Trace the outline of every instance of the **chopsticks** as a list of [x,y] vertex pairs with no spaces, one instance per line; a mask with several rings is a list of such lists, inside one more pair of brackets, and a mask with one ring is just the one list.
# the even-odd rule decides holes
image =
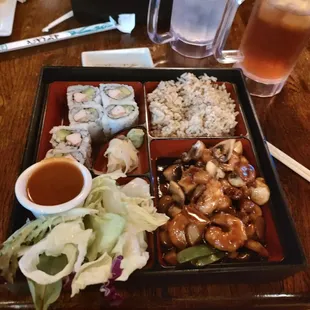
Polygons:
[[305,179],[309,182],[310,182],[310,170],[308,169],[286,154],[267,141],[267,145],[269,149],[271,155],[278,160],[295,172]]

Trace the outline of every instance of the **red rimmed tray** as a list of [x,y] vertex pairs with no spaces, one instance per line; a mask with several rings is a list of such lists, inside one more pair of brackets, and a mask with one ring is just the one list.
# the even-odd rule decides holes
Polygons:
[[[50,117],[48,106],[50,102],[50,91],[55,87],[54,105],[62,106],[66,103],[65,88],[69,85],[77,84],[97,86],[102,80],[106,83],[137,83],[142,85],[142,96],[145,91],[143,84],[149,82],[157,83],[161,80],[175,80],[185,72],[190,72],[198,76],[205,74],[216,77],[220,81],[232,84],[241,110],[247,132],[246,134],[252,143],[253,148],[260,170],[264,176],[271,191],[271,213],[283,248],[284,258],[282,262],[262,262],[258,264],[228,264],[220,267],[215,264],[205,269],[165,269],[155,260],[152,268],[135,272],[132,276],[163,276],[167,277],[190,276],[197,277],[198,272],[205,282],[249,282],[249,273],[251,273],[253,280],[265,282],[285,277],[304,268],[305,260],[302,249],[292,223],[288,210],[274,166],[269,154],[249,96],[246,90],[242,74],[239,70],[231,69],[140,69],[132,68],[128,69],[114,68],[83,68],[54,67],[44,68],[41,77],[26,149],[22,169],[26,169],[30,165],[37,160],[44,157],[46,149],[42,151],[42,145],[49,146],[50,135],[45,134],[54,126],[61,125],[61,120],[66,121],[66,111],[59,113],[63,116],[56,116],[54,125],[52,120],[47,127],[45,119]],[[25,220],[32,216],[16,202],[13,211],[11,230],[15,230],[25,223]],[[147,174],[151,182],[151,187],[154,187],[154,178],[151,174]],[[144,114],[146,104],[144,99],[140,107]],[[42,141],[36,137],[42,132]],[[148,135],[149,142],[154,139]],[[165,151],[169,154],[169,146]],[[155,245],[154,249],[155,255],[157,250]]]

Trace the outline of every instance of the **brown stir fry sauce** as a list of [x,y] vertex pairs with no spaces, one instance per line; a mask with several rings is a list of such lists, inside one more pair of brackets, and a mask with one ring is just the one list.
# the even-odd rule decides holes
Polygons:
[[210,148],[206,147],[203,142],[197,141],[188,152],[181,154],[179,159],[161,158],[157,160],[159,198],[158,207],[159,211],[167,214],[170,218],[167,224],[160,228],[159,237],[164,254],[164,260],[171,265],[177,264],[177,253],[189,247],[201,244],[206,244],[218,251],[226,252],[223,260],[243,261],[260,259],[269,257],[264,241],[265,224],[261,207],[269,200],[270,192],[263,178],[257,177],[255,169],[244,156],[242,143],[233,139],[228,139]]

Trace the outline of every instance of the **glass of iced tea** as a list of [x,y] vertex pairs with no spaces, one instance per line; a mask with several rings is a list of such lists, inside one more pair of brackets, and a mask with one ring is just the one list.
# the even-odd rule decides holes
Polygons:
[[227,6],[225,10],[224,17],[215,39],[214,54],[217,60],[222,63],[230,63],[235,62],[234,66],[242,69],[246,77],[247,85],[250,93],[255,96],[264,97],[269,97],[275,95],[280,92],[295,64],[299,55],[307,43],[310,33],[310,0],[256,0],[250,19],[242,39],[240,47],[238,51],[227,51],[223,50],[230,26],[230,20],[225,20],[226,13],[230,19],[232,7]]

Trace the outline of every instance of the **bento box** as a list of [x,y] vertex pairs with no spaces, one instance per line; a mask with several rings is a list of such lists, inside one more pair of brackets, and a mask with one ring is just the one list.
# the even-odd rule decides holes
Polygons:
[[[112,136],[126,135],[131,128],[141,129],[144,133],[144,139],[139,154],[137,167],[128,175],[128,179],[140,177],[149,182],[156,209],[158,208],[160,199],[164,194],[162,190],[163,170],[169,166],[180,163],[181,154],[188,152],[196,144],[202,142],[205,147],[211,148],[225,141],[231,141],[238,142],[243,149],[244,155],[256,170],[256,175],[264,178],[270,189],[270,201],[261,208],[265,221],[265,242],[269,255],[267,259],[260,260],[234,261],[219,261],[202,268],[186,265],[180,267],[169,264],[165,259],[165,250],[161,243],[160,230],[148,234],[147,240],[150,257],[148,264],[141,270],[136,271],[132,277],[167,277],[172,280],[184,277],[191,277],[202,282],[267,282],[283,278],[303,269],[305,265],[305,257],[293,224],[282,189],[249,95],[246,89],[242,73],[239,69],[160,69],[116,68],[48,67],[43,67],[41,74],[37,93],[23,161],[22,170],[34,163],[43,159],[50,148],[50,130],[55,126],[68,125],[68,113],[66,92],[68,87],[74,85],[90,85],[96,87],[102,84],[114,83],[133,87],[135,95],[134,99],[138,105],[140,113],[136,124],[123,129]],[[193,73],[197,77],[205,74],[217,78],[216,85],[224,85],[230,97],[235,103],[236,125],[233,131],[226,135],[189,137],[185,135],[181,137],[175,136],[171,137],[159,134],[154,127],[148,99],[148,95],[156,89],[161,81],[176,80],[185,72]],[[107,160],[104,156],[108,146],[107,142],[98,142],[93,147],[93,172],[105,173],[107,169]],[[23,225],[32,215],[16,202],[13,208],[10,233],[14,231]],[[123,179],[118,182],[123,185],[129,180]],[[181,169],[187,169],[186,165]]]

